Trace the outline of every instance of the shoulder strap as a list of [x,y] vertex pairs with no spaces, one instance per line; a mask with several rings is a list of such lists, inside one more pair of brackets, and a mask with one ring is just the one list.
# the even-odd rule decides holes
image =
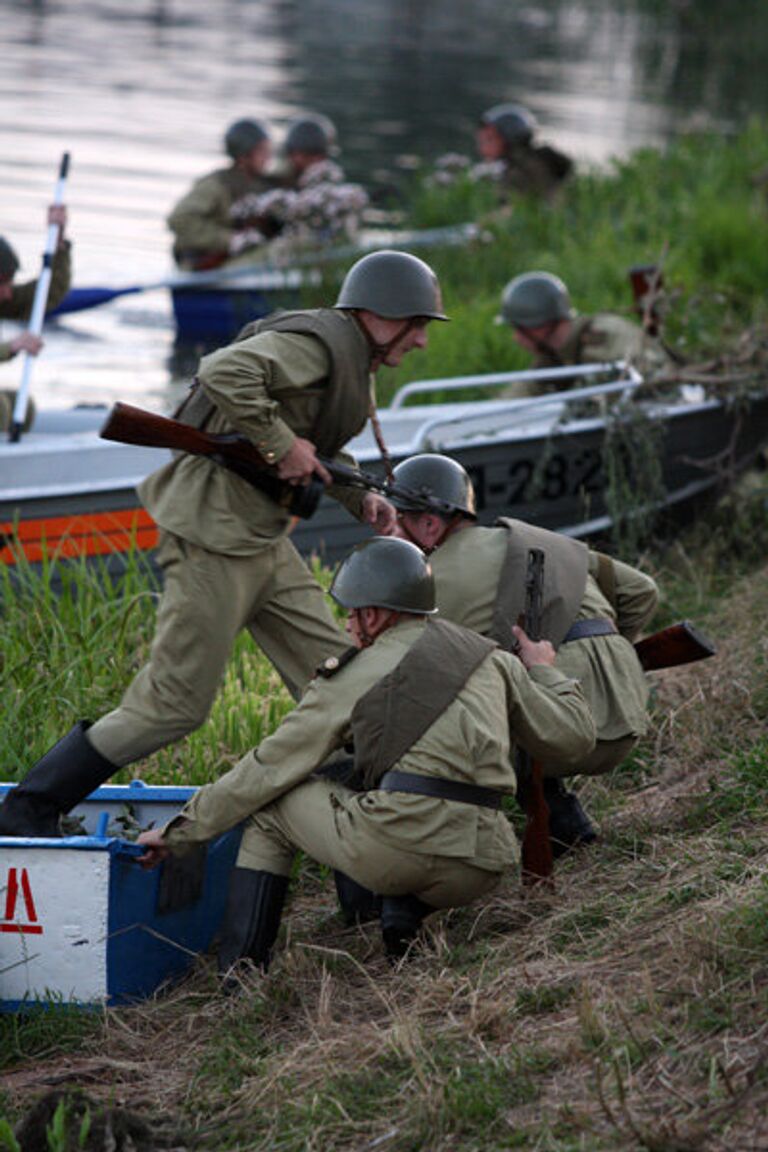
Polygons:
[[351,719],[356,764],[367,788],[373,788],[384,773],[400,760],[452,703],[472,674],[497,646],[493,641],[446,621],[430,621],[421,636],[396,667],[356,702]]
[[490,635],[503,649],[510,650],[512,638],[511,628],[523,616],[525,605],[525,583],[529,550],[536,547],[544,552],[544,584],[541,629],[541,637],[558,647],[575,619],[584,596],[588,572],[588,549],[584,543],[518,520],[501,518],[495,523],[508,531],[507,553],[501,570]]

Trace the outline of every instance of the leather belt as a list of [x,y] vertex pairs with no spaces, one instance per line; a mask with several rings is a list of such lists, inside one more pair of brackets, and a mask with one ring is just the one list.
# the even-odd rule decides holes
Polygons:
[[618,630],[613,621],[607,618],[595,618],[578,621],[571,626],[561,643],[566,643],[576,640],[612,634],[618,634]]
[[395,770],[390,770],[383,775],[377,785],[377,789],[389,792],[402,792],[418,794],[500,810],[503,794],[497,790],[477,785],[472,785],[446,779]]

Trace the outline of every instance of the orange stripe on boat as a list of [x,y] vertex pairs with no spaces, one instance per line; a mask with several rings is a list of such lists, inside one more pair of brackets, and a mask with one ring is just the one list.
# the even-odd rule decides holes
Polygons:
[[14,525],[12,521],[0,523],[0,540],[4,545],[0,550],[0,563],[13,564],[17,562],[19,550],[31,563],[47,558],[93,556],[116,552],[125,552],[135,546],[139,550],[151,550],[157,546],[158,530],[150,515],[142,507],[115,511],[23,520]]

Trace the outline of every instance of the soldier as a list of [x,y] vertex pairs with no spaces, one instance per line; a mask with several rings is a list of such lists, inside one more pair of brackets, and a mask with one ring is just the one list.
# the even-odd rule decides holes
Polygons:
[[451,183],[463,173],[473,181],[492,181],[498,184],[502,201],[520,195],[551,201],[573,169],[573,164],[569,157],[553,147],[534,143],[537,124],[529,109],[517,104],[503,103],[488,109],[481,115],[476,134],[477,149],[483,161],[473,164],[462,155],[449,154],[439,159],[431,182],[438,185]]
[[[355,646],[343,656],[328,660],[296,709],[275,732],[215,783],[203,787],[165,828],[142,833],[145,866],[153,866],[171,851],[208,840],[247,819],[236,867],[233,872],[219,954],[221,972],[243,957],[266,970],[277,934],[294,856],[299,849],[384,897],[382,919],[385,947],[392,956],[401,954],[424,916],[435,909],[467,904],[491,891],[519,856],[514,834],[501,808],[502,796],[514,794],[513,747],[517,739],[536,755],[576,760],[588,753],[595,737],[591,717],[578,686],[551,667],[555,655],[549,643],[532,643],[519,628],[520,661],[499,649],[494,643],[449,623],[429,620],[435,609],[433,577],[420,550],[406,541],[378,538],[359,546],[336,572],[330,595],[349,612],[347,630]],[[313,774],[351,737],[365,790],[359,792]]]
[[491,175],[495,173],[503,188],[509,192],[550,200],[571,172],[574,165],[569,157],[553,147],[533,143],[537,125],[535,119],[527,108],[513,103],[502,103],[487,110],[481,115],[477,133],[477,147]]
[[[659,340],[652,337],[636,324],[621,316],[609,312],[582,317],[572,308],[567,286],[557,277],[547,272],[536,271],[518,275],[507,284],[502,293],[500,313],[497,320],[510,326],[519,345],[534,354],[534,367],[538,369],[621,360],[629,360],[646,378],[671,370],[672,364]],[[562,388],[562,382],[554,381],[549,384],[543,381],[525,382],[523,389],[517,389],[514,395],[533,395]]]
[[166,222],[174,235],[173,255],[178,265],[184,269],[201,270],[216,267],[260,247],[275,231],[275,222],[240,212],[241,201],[249,195],[265,192],[275,183],[265,174],[271,155],[271,142],[267,129],[260,121],[242,118],[229,126],[224,138],[224,147],[232,162],[228,167],[218,169],[196,181],[190,191],[176,204]]
[[[19,267],[19,260],[13,248],[4,238],[0,236],[0,318],[11,319],[24,322],[30,318],[37,286],[37,280],[16,284],[14,280]],[[62,205],[53,205],[48,208],[47,225],[59,225],[58,246],[53,258],[47,304],[47,310],[52,310],[59,304],[68,291],[71,283],[71,245],[65,234],[67,219],[67,208]],[[25,331],[8,341],[0,341],[0,363],[9,360],[22,351],[37,356],[44,341],[32,333]],[[7,430],[11,423],[16,393],[11,390],[1,390],[0,395],[0,430]],[[30,399],[25,424],[25,430],[31,425],[34,414],[34,406]]]
[[573,774],[600,775],[622,763],[647,727],[648,686],[632,643],[652,615],[659,598],[654,580],[636,569],[587,548],[585,544],[517,520],[501,519],[491,528],[477,526],[474,490],[468,474],[457,461],[442,455],[423,454],[402,462],[393,470],[398,483],[416,490],[424,489],[456,507],[452,517],[422,512],[397,498],[399,534],[421,546],[429,557],[436,584],[436,600],[441,616],[494,639],[506,649],[513,648],[513,625],[524,609],[527,551],[533,547],[544,550],[543,635],[557,648],[556,668],[579,681],[595,718],[597,746],[575,766],[565,767],[550,758],[543,765],[554,855],[559,855],[574,845],[594,841],[596,833],[574,793],[566,791],[560,777]]
[[247,198],[237,209],[238,214],[266,217],[274,221],[280,237],[271,250],[311,244],[325,244],[353,240],[359,229],[363,211],[369,203],[368,195],[361,185],[347,182],[342,169],[332,158],[338,152],[335,127],[326,117],[311,113],[294,120],[289,126],[283,149],[290,167],[287,187]]
[[[162,532],[158,557],[165,579],[149,661],[130,684],[119,707],[96,722],[81,721],[38,762],[0,808],[0,835],[57,835],[58,818],[121,768],[194,731],[207,717],[237,634],[246,627],[298,699],[322,657],[345,650],[345,644],[320,588],[289,539],[290,515],[279,492],[271,496],[206,458],[182,454],[143,481],[138,493]],[[248,327],[237,342],[202,358],[197,381],[180,412],[181,420],[214,433],[240,432],[249,438],[287,484],[304,484],[315,474],[327,483],[331,479],[316,458],[317,451],[333,457],[363,427],[373,404],[371,374],[381,365],[395,366],[412,350],[426,347],[429,320],[446,320],[434,271],[416,256],[384,250],[361,258],[347,273],[334,308],[275,314]],[[329,490],[358,517],[381,531],[392,529],[395,510],[379,495],[335,488]]]

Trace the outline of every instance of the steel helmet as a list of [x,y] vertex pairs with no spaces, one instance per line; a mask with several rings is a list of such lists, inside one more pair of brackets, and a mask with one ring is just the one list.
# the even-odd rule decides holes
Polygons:
[[571,306],[568,290],[562,280],[547,272],[536,271],[519,275],[509,282],[503,290],[498,320],[518,328],[534,328],[561,320],[572,318],[575,313]]
[[521,105],[513,103],[502,103],[487,110],[481,115],[480,120],[481,125],[495,127],[507,145],[527,144],[531,142],[537,127],[535,119],[528,109]]
[[386,319],[406,319],[419,316],[444,321],[450,319],[444,314],[440,287],[436,274],[426,262],[409,253],[392,250],[382,250],[365,255],[349,269],[342,283],[335,307],[341,309],[364,309]]
[[12,246],[2,237],[0,237],[0,279],[9,280],[13,278],[19,267],[19,260]]
[[337,139],[336,128],[330,119],[321,114],[311,113],[294,119],[288,126],[284,144],[284,153],[301,152],[313,155],[328,155],[336,151]]
[[231,124],[224,137],[225,149],[229,156],[234,159],[247,154],[264,141],[269,139],[269,134],[261,123],[252,119],[242,119]]
[[[469,475],[459,462],[445,455],[435,453],[416,455],[400,463],[394,468],[393,475],[395,483],[411,489],[415,492],[433,496],[451,506],[454,511],[469,519],[476,519],[476,503],[474,489]],[[411,502],[406,496],[400,497],[393,494],[387,498],[400,511],[422,512],[424,508],[416,501]]]
[[349,610],[366,607],[380,607],[420,615],[431,615],[436,611],[434,581],[431,569],[421,550],[411,542],[389,537],[377,537],[359,544],[337,569],[329,593],[339,605]]

